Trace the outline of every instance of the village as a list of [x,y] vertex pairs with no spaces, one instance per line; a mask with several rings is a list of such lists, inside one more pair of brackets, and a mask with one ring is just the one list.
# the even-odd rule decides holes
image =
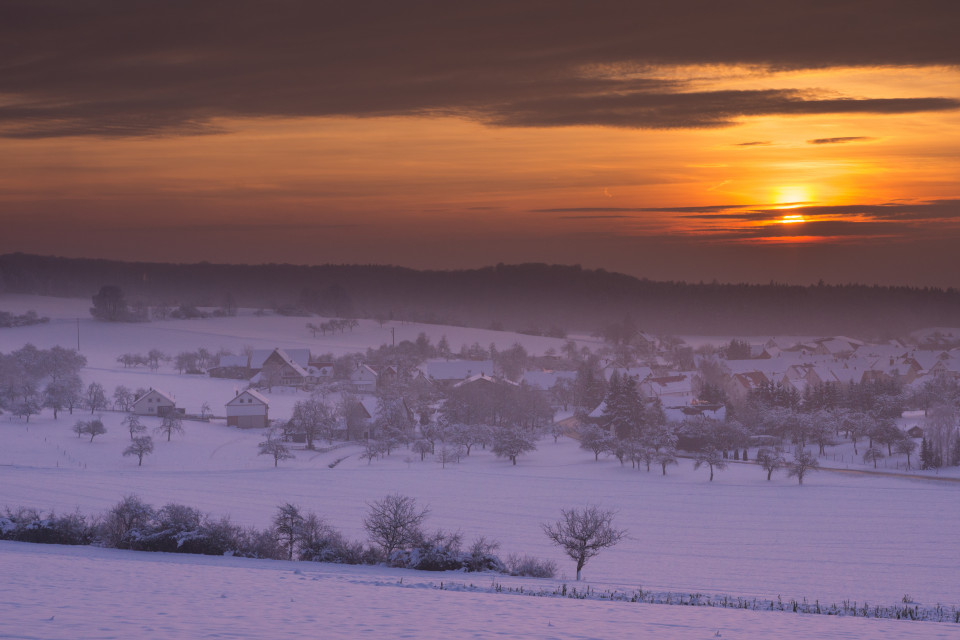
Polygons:
[[[267,435],[260,449],[277,465],[298,448],[316,449],[315,442],[359,444],[368,462],[400,450],[457,462],[476,445],[491,449],[516,464],[543,436],[572,437],[595,456],[616,457],[621,464],[672,466],[679,456],[695,457],[712,468],[739,460],[786,469],[797,452],[816,446],[816,466],[936,473],[960,463],[956,402],[960,368],[960,343],[949,330],[921,332],[900,340],[869,342],[849,337],[730,339],[660,337],[641,332],[625,322],[594,334],[555,339],[540,353],[529,352],[519,340],[509,347],[464,343],[456,353],[442,330],[435,345],[424,331],[411,340],[382,344],[349,353],[312,323],[300,324],[298,340],[314,346],[209,350],[128,352],[116,355],[113,390],[90,374],[79,375],[78,360],[69,376],[48,372],[31,344],[4,355],[3,409],[10,419],[28,420],[45,409],[85,408],[92,412],[117,411],[163,422],[166,437],[182,431],[182,420],[216,421],[241,430],[258,429]],[[131,438],[141,439],[131,452],[141,465],[153,442],[137,419],[127,420]],[[186,403],[162,385],[164,380],[192,381]],[[73,430],[95,438],[96,420],[80,420]],[[153,385],[135,387],[127,381],[162,373]],[[232,386],[228,395],[197,379],[218,380]],[[361,322],[332,320],[327,324],[352,332]]]

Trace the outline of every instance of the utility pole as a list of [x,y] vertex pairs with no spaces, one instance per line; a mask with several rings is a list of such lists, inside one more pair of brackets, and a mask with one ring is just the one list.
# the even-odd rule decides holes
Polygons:
[[80,321],[79,317],[76,318],[77,338],[77,351],[79,354],[80,350]]
[[391,327],[392,341],[392,346],[396,347],[395,346],[396,344],[395,341],[395,327]]

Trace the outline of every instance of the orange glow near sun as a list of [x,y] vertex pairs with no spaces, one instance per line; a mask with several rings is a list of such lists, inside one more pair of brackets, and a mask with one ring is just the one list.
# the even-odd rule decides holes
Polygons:
[[[774,191],[773,201],[780,209],[792,208],[808,204],[813,201],[812,190],[807,186],[799,185],[777,187]],[[784,216],[786,218],[791,216]]]
[[794,214],[790,215],[784,215],[777,221],[782,224],[793,224],[805,222],[806,218],[800,214]]

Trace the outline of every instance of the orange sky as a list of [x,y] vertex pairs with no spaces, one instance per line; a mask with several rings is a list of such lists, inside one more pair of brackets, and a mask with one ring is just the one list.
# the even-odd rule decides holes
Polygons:
[[[660,279],[903,283],[960,286],[960,263],[952,247],[960,243],[960,68],[955,64],[810,65],[793,69],[761,64],[651,64],[625,60],[612,64],[565,65],[578,83],[575,96],[559,95],[546,105],[534,88],[507,107],[480,97],[412,107],[365,112],[365,102],[332,109],[357,113],[287,113],[274,106],[240,109],[186,105],[168,113],[164,96],[156,97],[121,135],[106,128],[128,115],[109,105],[53,115],[53,108],[36,102],[87,104],[62,78],[50,81],[65,97],[39,86],[0,86],[0,173],[0,251],[165,261],[389,263],[436,269],[531,261],[577,263]],[[175,125],[135,129],[152,119],[178,118]],[[669,88],[650,99],[646,82]],[[614,89],[592,87],[595,82],[615,82]],[[105,85],[104,91],[124,92],[125,86]],[[644,102],[623,104],[636,92]],[[651,100],[669,100],[663,110]]]

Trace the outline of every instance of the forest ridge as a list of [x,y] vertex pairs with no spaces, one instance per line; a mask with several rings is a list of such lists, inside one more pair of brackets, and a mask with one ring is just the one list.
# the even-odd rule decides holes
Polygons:
[[892,337],[925,327],[960,326],[960,292],[954,289],[824,284],[813,285],[692,283],[641,279],[600,269],[592,270],[575,265],[517,264],[462,270],[420,270],[384,265],[255,265],[146,263],[52,257],[17,253],[0,256],[0,292],[70,297],[91,297],[105,284],[120,286],[129,301],[150,305],[238,306],[277,310],[283,313],[396,319],[544,333],[593,331],[628,317],[644,331],[662,334],[747,335],[754,334],[848,334],[864,337]]

